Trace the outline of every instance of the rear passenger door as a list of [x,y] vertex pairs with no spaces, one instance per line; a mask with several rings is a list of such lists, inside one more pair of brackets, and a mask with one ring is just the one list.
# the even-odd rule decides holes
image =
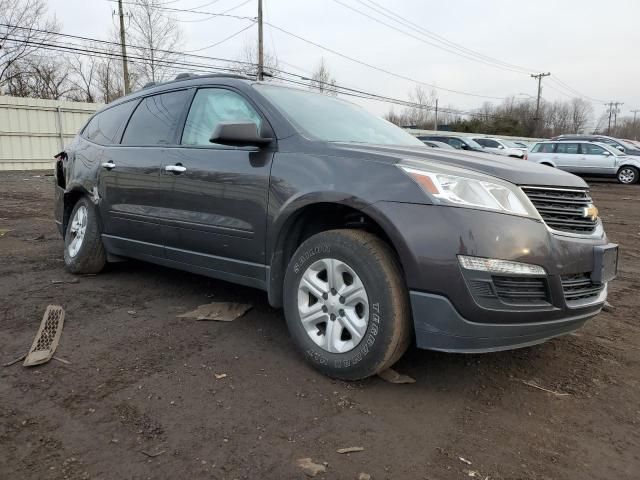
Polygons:
[[584,169],[581,156],[579,152],[579,143],[561,142],[557,142],[553,158],[557,168],[574,173],[582,173]]
[[585,173],[602,174],[615,174],[616,172],[615,163],[616,157],[604,148],[598,145],[586,143],[580,144],[581,152],[581,156]]
[[254,286],[264,286],[265,274],[265,243],[269,178],[275,144],[263,148],[232,146],[211,143],[209,139],[219,122],[255,122],[258,128],[270,128],[256,106],[238,91],[223,86],[199,88],[194,96],[185,123],[179,147],[168,149],[168,167],[179,166],[182,172],[163,172],[164,176],[172,178],[173,184],[170,197],[171,208],[165,218],[171,232],[166,241],[166,258],[184,264],[190,264],[210,275]]
[[139,257],[164,257],[162,220],[166,217],[169,206],[168,193],[172,185],[170,179],[160,175],[166,156],[166,148],[177,143],[178,127],[183,117],[189,95],[189,90],[177,90],[153,95],[144,98],[138,103],[125,128],[120,144],[112,149],[112,154],[108,161],[102,163],[99,179],[99,186],[102,199],[100,207],[103,220],[105,241],[114,252]]

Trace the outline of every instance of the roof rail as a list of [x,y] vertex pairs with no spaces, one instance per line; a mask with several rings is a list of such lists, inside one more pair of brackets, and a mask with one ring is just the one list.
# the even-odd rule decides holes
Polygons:
[[158,83],[154,81],[152,81],[145,84],[144,84],[142,88],[144,89],[152,87],[158,85]]
[[185,72],[181,73],[179,73],[175,78],[175,80],[180,80],[190,78],[194,76],[196,76],[191,73]]

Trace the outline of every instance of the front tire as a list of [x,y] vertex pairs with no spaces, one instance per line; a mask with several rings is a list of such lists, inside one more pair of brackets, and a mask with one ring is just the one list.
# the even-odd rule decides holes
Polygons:
[[288,266],[284,282],[284,308],[289,331],[296,345],[314,367],[329,376],[347,380],[357,380],[374,375],[394,364],[406,350],[411,338],[411,323],[408,296],[399,264],[389,246],[376,236],[365,231],[344,229],[323,232],[310,237],[297,249]]
[[617,178],[619,183],[626,184],[632,184],[637,183],[640,177],[639,170],[632,166],[622,166],[617,173]]
[[65,234],[64,243],[64,260],[66,269],[70,272],[76,274],[91,274],[98,273],[103,269],[106,262],[106,255],[101,238],[100,226],[96,207],[88,198],[82,197],[77,202],[72,210]]

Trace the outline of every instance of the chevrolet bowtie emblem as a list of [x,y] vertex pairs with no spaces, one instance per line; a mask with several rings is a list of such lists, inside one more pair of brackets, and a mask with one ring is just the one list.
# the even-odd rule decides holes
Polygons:
[[584,208],[583,211],[583,217],[588,218],[589,218],[593,221],[595,221],[598,217],[599,213],[598,209],[594,205],[590,205],[590,206]]

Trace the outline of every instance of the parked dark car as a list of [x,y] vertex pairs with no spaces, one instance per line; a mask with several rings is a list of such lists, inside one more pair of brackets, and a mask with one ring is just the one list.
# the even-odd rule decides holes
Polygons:
[[622,152],[632,156],[640,156],[640,148],[633,144],[620,139],[602,135],[562,135],[552,138],[552,140],[559,141],[587,141],[604,143],[612,146]]
[[57,155],[55,219],[64,237],[64,260],[68,271],[79,274],[100,272],[108,261],[136,258],[265,290],[272,307],[283,307],[293,341],[310,363],[330,376],[357,380],[374,374],[396,362],[413,340],[421,348],[455,352],[485,352],[533,345],[574,330],[600,311],[607,295],[607,284],[616,273],[617,245],[609,244],[585,182],[573,175],[536,164],[503,158],[483,159],[459,151],[428,149],[412,135],[352,104],[331,96],[228,76],[201,76],[185,78],[141,90],[114,102],[94,115],[63,153]]
[[424,135],[416,137],[422,141],[436,141],[446,143],[456,149],[461,150],[473,151],[491,153],[482,146],[472,139],[468,137],[460,136],[436,135]]

